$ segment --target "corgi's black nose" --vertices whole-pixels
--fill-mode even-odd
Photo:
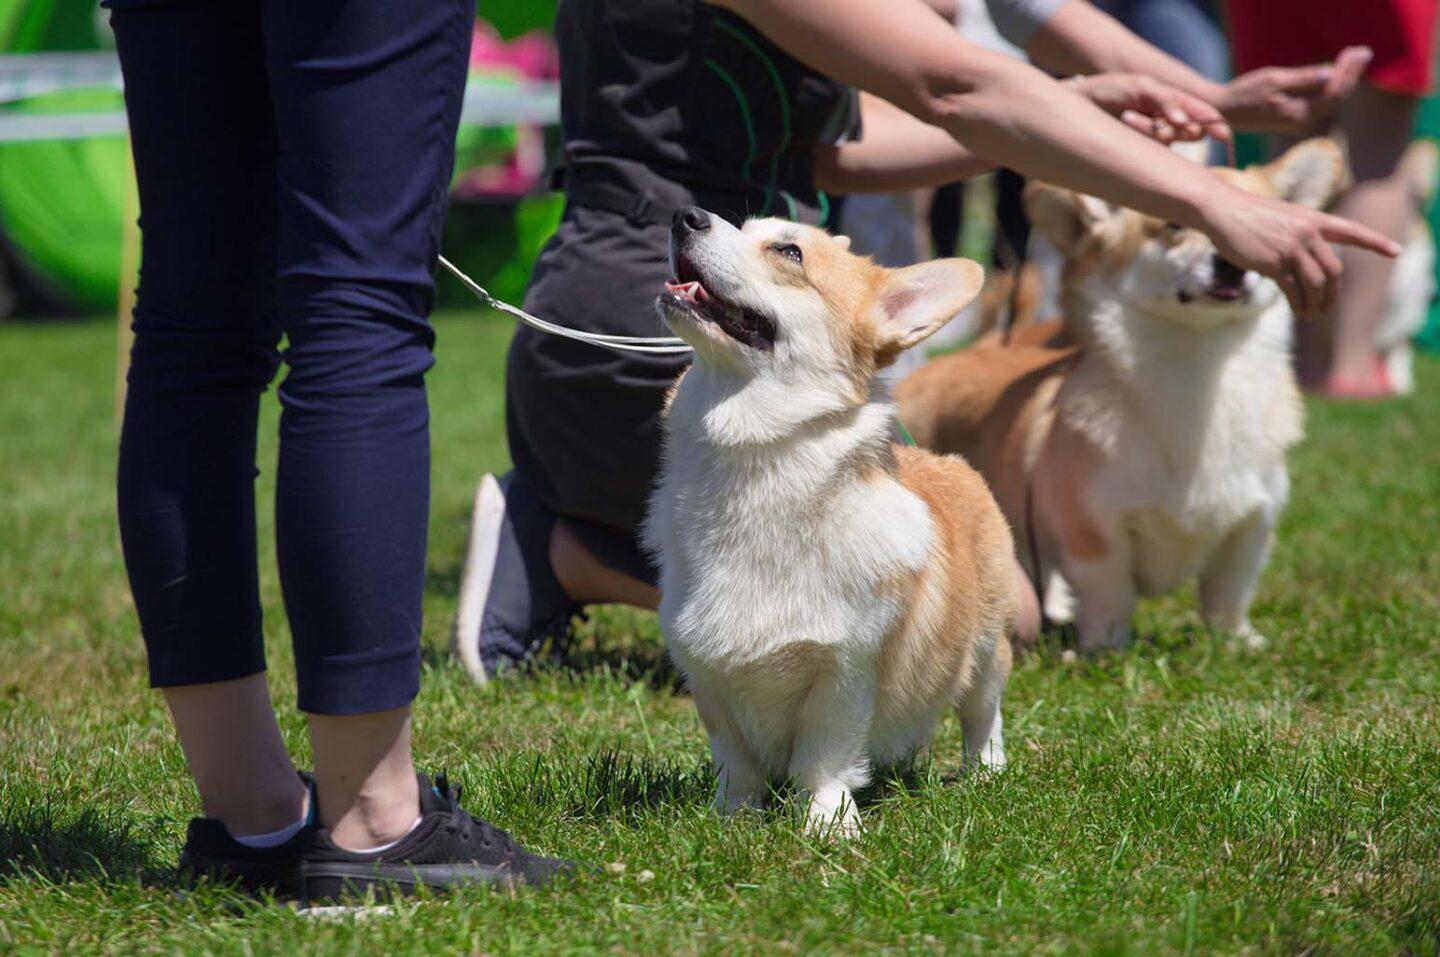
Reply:
[[[1246,270],[1232,263],[1217,254],[1213,261],[1213,269],[1214,281],[1217,286],[1224,285],[1240,285],[1244,281]]]
[[[683,238],[692,233],[707,231],[711,226],[711,217],[708,212],[694,205],[687,205],[677,210],[672,220],[672,236],[678,240]]]

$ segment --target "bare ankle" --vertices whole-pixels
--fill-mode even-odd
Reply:
[[[361,850],[387,844],[405,835],[413,826],[419,814],[418,783],[412,759],[410,743],[410,710],[408,706],[385,711],[351,715],[309,715],[315,762],[315,773],[320,821],[337,845],[350,850]]]
[[[202,804],[205,815],[220,820],[233,836],[246,836],[268,833],[288,827],[306,815],[308,810],[308,791],[292,770],[287,780],[272,780],[264,786],[213,793],[214,789],[202,788]]]
[[[387,844],[399,839],[412,829],[421,811],[417,778],[412,774],[399,781],[387,782],[367,782],[356,795],[347,808],[337,808],[333,817],[326,807],[323,796],[321,800],[322,823],[328,828],[332,840],[341,847],[351,850],[363,850]]]

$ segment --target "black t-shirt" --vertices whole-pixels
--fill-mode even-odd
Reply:
[[[813,185],[813,155],[816,144],[837,138],[854,125],[855,109],[852,91],[785,54],[743,19],[696,0],[560,0],[556,23],[561,66],[563,128],[567,182],[600,181],[643,194],[672,207],[695,201],[737,219],[749,214],[824,220],[828,201]]]

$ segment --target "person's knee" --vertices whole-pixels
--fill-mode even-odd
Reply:
[[[1357,187],[1370,182],[1399,181],[1401,159],[1412,138],[1414,116],[1419,102],[1416,98],[1383,90],[1363,81],[1341,110],[1340,127],[1345,136],[1352,175]]]
[[[622,603],[643,608],[656,608],[659,602],[658,588],[607,566],[596,558],[570,523],[561,517],[555,524],[551,534],[549,552],[552,568],[560,585],[571,600],[586,603]]]
[[[281,300],[289,346],[284,355],[288,370],[281,394],[288,407],[299,401],[321,397],[333,400],[371,400],[423,394],[423,376],[433,364],[434,335],[426,318],[429,309],[428,292],[404,287],[388,287],[383,284],[327,282],[301,284]]]
[[[188,325],[184,318],[155,320],[137,308],[134,335],[127,372],[127,409],[138,410],[145,402],[158,402],[168,405],[171,413],[183,413],[183,406],[193,409],[235,402],[250,403],[271,383],[279,363],[276,335],[262,329],[227,330],[219,323],[200,321]]]

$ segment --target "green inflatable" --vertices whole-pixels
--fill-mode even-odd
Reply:
[[[113,309],[116,299],[120,252],[121,218],[128,173],[127,143],[120,136],[82,140],[59,140],[0,144],[0,229],[25,266],[45,278],[78,308]],[[0,0],[0,53],[97,50],[105,33],[97,4],[82,0]],[[122,108],[120,93],[104,90],[47,94],[7,107],[12,113],[109,112]]]
[[[116,307],[123,212],[130,173],[127,142],[120,136],[87,139],[0,143],[0,232],[24,266],[76,309],[101,312]],[[485,239],[451,230],[446,243],[473,247],[463,258],[472,261],[478,279],[495,282],[501,294],[516,297],[523,288],[535,255],[559,217],[556,198],[530,196],[489,223]],[[103,50],[111,42],[97,0],[0,0],[0,54]],[[93,90],[40,95],[14,104],[0,104],[0,111],[13,113],[112,112],[123,108],[119,91]],[[487,19],[507,38],[553,22],[554,0],[487,0],[482,9]],[[508,145],[511,131],[470,129],[461,133],[461,167]]]

